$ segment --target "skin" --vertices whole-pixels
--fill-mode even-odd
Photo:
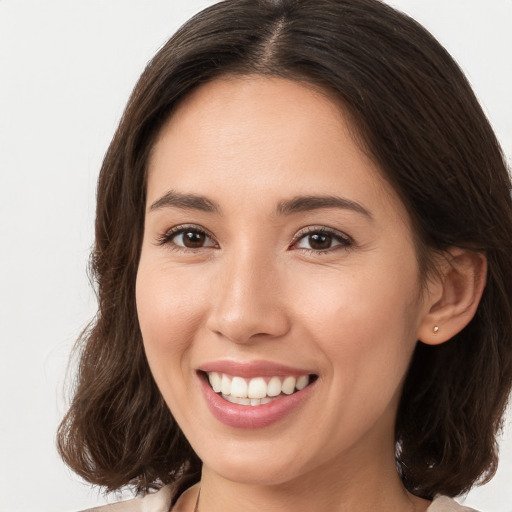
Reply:
[[[410,220],[402,202],[352,136],[350,120],[329,96],[295,81],[259,77],[227,77],[199,87],[181,103],[162,130],[151,154],[148,173],[145,231],[137,280],[137,307],[146,353],[154,378],[168,406],[203,463],[200,511],[392,511],[425,510],[429,503],[404,491],[394,463],[394,423],[403,380],[418,338],[433,343],[443,342],[458,325],[449,323],[465,288],[446,295],[441,284],[422,288]],[[279,422],[260,429],[238,429],[226,426],[211,415],[200,389],[197,368],[208,362],[229,358],[238,361],[266,360],[308,370],[319,377],[308,400]],[[281,214],[275,211],[280,202],[305,195],[342,197],[365,209],[331,207]],[[190,207],[155,204],[172,189],[176,193],[201,195],[218,206],[218,211],[209,212]],[[182,225],[209,233],[197,249],[183,247],[183,237],[168,232]],[[335,232],[329,249],[311,250],[312,240],[307,231],[325,227]],[[184,494],[176,507],[180,511],[194,510],[197,487]],[[433,321],[444,322],[445,330],[433,336]]]

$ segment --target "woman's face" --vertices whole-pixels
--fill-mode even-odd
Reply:
[[[420,279],[409,217],[399,199],[352,137],[350,121],[333,100],[305,85],[282,79],[247,77],[220,79],[200,87],[181,103],[159,135],[149,163],[145,231],[137,280],[137,308],[148,361],[157,384],[169,408],[207,470],[231,480],[265,484],[282,483],[325,468],[366,468],[394,462],[393,426],[402,383],[426,308],[420,294]]]

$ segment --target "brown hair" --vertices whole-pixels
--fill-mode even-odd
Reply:
[[[132,483],[141,491],[170,482],[180,482],[183,487],[199,479],[201,463],[179,429],[155,385],[145,357],[135,304],[135,281],[143,234],[146,166],[150,150],[161,127],[179,100],[199,85],[226,73],[265,74],[309,82],[333,92],[350,112],[361,140],[407,207],[415,227],[421,270],[428,271],[431,251],[457,246],[483,252],[488,260],[487,285],[473,321],[451,340],[438,346],[417,345],[404,386],[396,424],[396,463],[406,488],[420,496],[430,498],[437,493],[453,496],[468,490],[476,481],[491,477],[497,465],[496,437],[512,383],[512,213],[510,180],[498,142],[461,70],[436,40],[415,21],[376,0],[228,0],[207,8],[184,25],[151,60],[136,86],[103,163],[98,186],[95,250],[92,255],[92,271],[97,283],[99,307],[97,317],[81,338],[81,353],[75,396],[58,432],[58,446],[63,459],[86,480],[113,490]]]

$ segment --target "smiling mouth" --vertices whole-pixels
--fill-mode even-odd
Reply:
[[[316,380],[317,375],[287,376],[278,376],[246,378],[238,376],[233,376],[218,372],[202,372],[209,383],[214,392],[221,396],[224,400],[236,404],[248,406],[255,406],[264,405],[302,390]]]

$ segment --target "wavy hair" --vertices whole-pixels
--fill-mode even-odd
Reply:
[[[153,380],[144,352],[135,303],[135,281],[143,234],[147,159],[161,128],[178,102],[199,85],[226,74],[275,76],[311,83],[335,95],[352,117],[357,135],[409,210],[416,236],[418,259],[424,276],[432,264],[428,254],[456,246],[483,252],[488,260],[487,284],[475,317],[468,326],[446,343],[434,347],[418,343],[404,385],[396,423],[396,463],[406,489],[419,496],[431,499],[437,492],[454,497],[493,475],[497,462],[496,434],[500,427],[512,383],[512,223],[511,184],[504,158],[492,129],[459,67],[432,35],[412,19],[376,0],[226,0],[203,10],[184,25],[150,61],[135,88],[103,162],[98,184],[95,240],[91,269],[97,286],[98,314],[79,340],[80,359],[74,398],[58,431],[58,447],[65,462],[86,480],[113,490],[132,484],[140,493],[173,481],[182,489],[199,479],[201,464],[170,413]]]

